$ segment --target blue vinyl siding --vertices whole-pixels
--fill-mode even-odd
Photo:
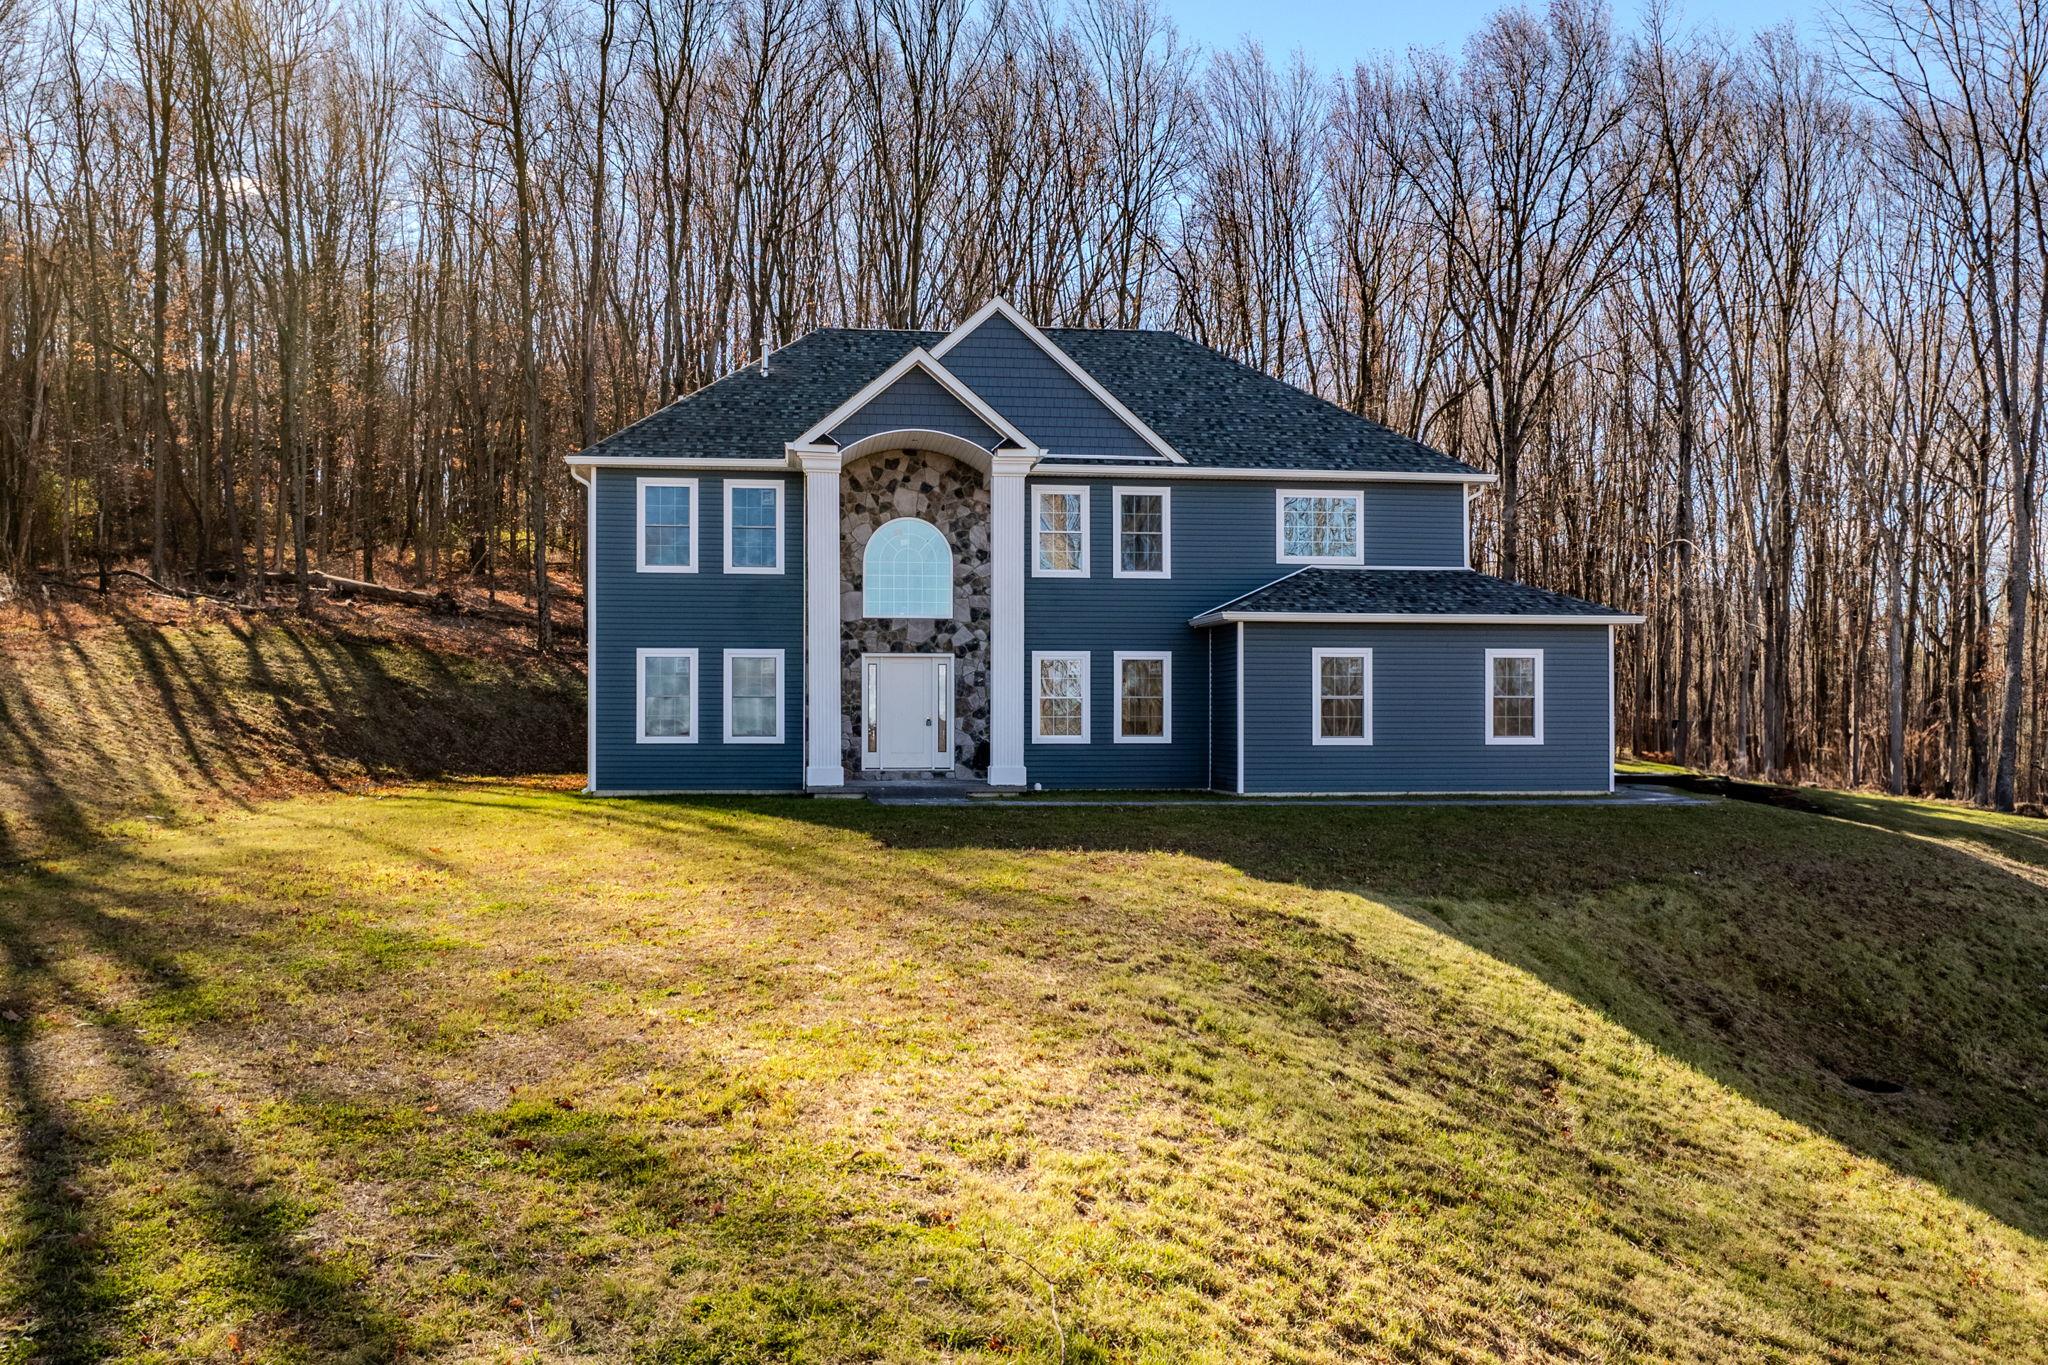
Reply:
[[[1607,626],[1246,624],[1245,629],[1246,791],[1257,792],[1568,792],[1608,790],[1610,775],[1609,630]],[[1359,646],[1373,650],[1373,743],[1368,746],[1318,746],[1313,743],[1312,649]],[[1544,650],[1544,742],[1540,745],[1490,745],[1485,742],[1485,652],[1502,647]]]
[[[831,440],[844,447],[875,433],[896,430],[930,430],[955,435],[992,450],[1002,443],[1002,437],[923,370],[911,369],[878,394],[831,433]]]
[[[803,534],[801,480],[782,479],[784,573],[727,575],[724,571],[724,479],[719,474],[698,473],[697,573],[639,573],[635,566],[636,470],[599,469],[591,549],[596,588],[592,681],[596,714],[596,769],[590,780],[598,791],[732,790],[793,789],[802,787]],[[640,744],[635,741],[635,650],[642,648],[695,648],[698,652],[698,738],[695,744]],[[781,648],[784,652],[782,743],[724,744],[724,650],[731,648]],[[671,476],[681,471],[649,468],[648,476]]]
[[[1041,466],[1029,483],[1089,487],[1090,548],[1088,578],[1043,578],[1029,575],[1033,547],[1027,533],[1025,651],[1088,651],[1091,658],[1091,742],[1086,745],[1025,745],[1029,780],[1060,787],[1207,787],[1217,738],[1210,736],[1210,643],[1187,622],[1194,616],[1294,571],[1276,556],[1276,489],[1283,486],[1362,487],[1367,565],[1463,565],[1462,486],[1277,478],[1273,483],[1203,480],[1081,479],[1056,463]],[[1115,651],[1160,650],[1174,652],[1171,745],[1115,744]],[[1115,578],[1115,487],[1170,488],[1171,579]],[[1215,769],[1217,786],[1234,785],[1235,733],[1231,732],[1231,770]],[[1248,691],[1247,711],[1258,705]]]
[[[994,314],[940,359],[943,365],[1037,444],[1057,454],[1160,458],[1159,453],[1006,318]]]
[[[1236,700],[1238,629],[1234,624],[1204,631],[1210,651],[1210,787],[1219,791],[1235,791],[1238,777],[1236,742],[1238,722]]]
[[[1465,486],[1457,484],[1385,483],[1368,486],[1363,512],[1365,561],[1370,566],[1412,568],[1465,567]]]

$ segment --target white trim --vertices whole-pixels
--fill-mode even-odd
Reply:
[[[1354,479],[1363,484],[1402,483],[1485,485],[1497,482],[1498,475],[1477,472],[1427,473],[1404,471],[1361,471],[1303,466],[1260,468],[1178,465],[1163,460],[1134,464],[1086,463],[1100,457],[1051,455],[1034,447],[1032,452],[1045,459],[1062,461],[1059,467],[1092,478],[1264,481],[1301,477]],[[783,457],[669,457],[568,455],[561,458],[572,468],[608,468],[758,471],[797,467],[799,456],[834,452],[836,448],[829,444],[786,442]],[[964,438],[952,437],[971,446]]]
[[[1170,579],[1172,566],[1171,487],[1119,485],[1112,488],[1113,577],[1131,579]],[[1161,501],[1161,569],[1154,571],[1126,570],[1122,564],[1122,540],[1121,507],[1125,496],[1157,496]]]
[[[1360,566],[1364,565],[1365,511],[1363,490],[1359,488],[1326,488],[1280,487],[1275,489],[1275,544],[1276,562],[1283,564]],[[1289,498],[1339,498],[1351,500],[1356,508],[1354,523],[1357,543],[1352,554],[1335,556],[1297,555],[1287,553],[1284,524],[1284,502]]]
[[[785,742],[786,678],[785,651],[780,648],[736,648],[723,651],[723,742],[730,744],[780,744]],[[733,729],[733,667],[735,660],[744,658],[769,658],[775,662],[775,683],[774,734],[766,736],[735,736]]]
[[[597,505],[597,478],[595,469],[579,474],[573,465],[570,471],[572,478],[585,486],[587,495],[585,556],[586,570],[584,617],[586,668],[586,783],[583,792],[590,795],[596,791],[597,730],[597,669],[598,651],[596,609],[598,558],[596,551]]]
[[[1544,651],[1539,648],[1488,648],[1485,652],[1484,712],[1482,733],[1487,745],[1541,746],[1544,742]],[[1495,661],[1502,658],[1517,659],[1530,659],[1534,661],[1533,732],[1532,736],[1498,736],[1494,734],[1493,707],[1495,696]]]
[[[1191,619],[1190,624],[1200,627],[1235,622],[1267,623],[1360,624],[1378,623],[1613,626],[1642,623],[1644,617],[1630,614],[1524,615],[1508,613],[1479,613],[1467,614],[1408,612],[1239,612],[1215,610]]]
[[[999,295],[993,298],[966,321],[955,328],[932,348],[932,357],[941,358],[992,316],[1001,315],[1022,333],[1147,444],[1174,463],[1185,463],[1184,457],[1133,413],[1091,375]]]
[[[1029,513],[1030,517],[1029,532],[1030,573],[1033,578],[1059,578],[1086,579],[1091,573],[1090,552],[1091,501],[1089,485],[1033,484],[1030,489]],[[1055,569],[1042,566],[1039,550],[1041,533],[1040,500],[1048,495],[1078,495],[1080,502],[1080,544],[1079,567],[1072,569]]]
[[[952,396],[1008,443],[1035,454],[1040,447],[943,366],[930,352],[920,347],[911,350],[877,377],[790,443],[797,447],[812,446],[829,441],[830,434],[912,369],[922,369]]]
[[[1314,647],[1311,651],[1311,742],[1313,746],[1371,746],[1373,742],[1374,697],[1373,652],[1370,648],[1348,647]],[[1361,737],[1334,737],[1323,735],[1321,728],[1323,693],[1321,666],[1324,659],[1329,657],[1354,658],[1362,661],[1362,680],[1363,724]]]
[[[785,573],[786,505],[786,481],[779,479],[762,479],[756,480],[728,479],[724,482],[723,502],[724,514],[724,572],[728,574],[779,575]],[[775,492],[774,563],[770,566],[736,566],[733,561],[733,493],[743,489],[766,489]]]
[[[805,787],[836,788],[845,783],[842,749],[843,673],[840,657],[840,458],[835,452],[802,456],[800,463],[804,475],[805,597]]]
[[[635,650],[635,743],[648,744],[696,744],[700,734],[700,707],[701,681],[698,650],[694,648],[641,647]],[[681,736],[651,736],[646,733],[646,710],[645,663],[652,658],[686,658],[690,661],[689,714],[689,734]]]
[[[1246,632],[1244,623],[1240,620],[1237,624],[1236,679],[1236,710],[1235,729],[1237,770],[1236,793],[1243,796],[1246,791],[1244,685]]]
[[[989,475],[991,560],[989,689],[990,761],[986,780],[991,787],[1023,787],[1026,783],[1025,667],[1026,557],[1030,554],[1027,521],[1026,477],[1036,457],[1006,453],[992,456]]]
[[[1034,651],[1031,655],[1031,722],[1032,742],[1042,744],[1088,744],[1092,742],[1091,679],[1090,654],[1085,651]],[[1042,703],[1044,699],[1042,662],[1059,660],[1078,661],[1080,666],[1080,733],[1075,736],[1050,736],[1044,733]]]
[[[699,560],[700,493],[698,479],[694,477],[641,477],[636,480],[635,502],[636,570],[645,573],[697,573]],[[685,487],[690,491],[688,532],[689,558],[684,565],[653,565],[648,563],[646,549],[646,495],[648,487]]]
[[[1113,668],[1114,742],[1122,744],[1168,744],[1172,743],[1173,656],[1170,650],[1151,650],[1147,651],[1117,651],[1113,653]],[[1124,715],[1122,705],[1122,666],[1126,660],[1162,660],[1162,734],[1155,736],[1134,736],[1124,733]]]
[[[1608,628],[1607,661],[1608,734],[1609,738],[1608,789],[1610,794],[1614,793],[1616,781],[1615,775],[1617,754],[1617,743],[1615,727],[1616,703],[1614,684],[1615,627],[1610,624]]]

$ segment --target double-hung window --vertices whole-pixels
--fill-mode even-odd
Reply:
[[[1115,490],[1117,554],[1113,572],[1116,578],[1170,578],[1170,490],[1163,488],[1119,488]]]
[[[1312,742],[1316,745],[1370,745],[1372,741],[1372,652],[1368,649],[1313,648],[1314,710]]]
[[[1117,707],[1115,741],[1121,743],[1169,743],[1171,739],[1171,654],[1166,652],[1116,652],[1114,656]]]
[[[1279,489],[1276,495],[1276,557],[1281,563],[1359,565],[1364,563],[1362,544],[1362,493],[1357,490],[1319,490]]]
[[[696,573],[697,480],[693,478],[664,478],[644,477],[637,480],[636,538],[637,570],[644,572],[667,572]]]
[[[725,570],[730,573],[775,574],[783,572],[782,487],[781,482],[728,480],[725,484]]]
[[[1089,657],[1086,653],[1036,652],[1031,656],[1035,685],[1033,721],[1033,741],[1040,743],[1084,744],[1090,742]]]
[[[724,654],[725,715],[724,740],[730,743],[782,743],[784,706],[783,679],[783,649],[729,649]]]
[[[1086,486],[1040,486],[1033,488],[1033,575],[1040,577],[1088,577],[1088,492]]]
[[[1539,745],[1543,743],[1543,651],[1528,649],[1490,649],[1486,651],[1486,743],[1491,744]]]
[[[640,743],[697,743],[698,651],[693,648],[641,648],[636,650],[636,741]]]

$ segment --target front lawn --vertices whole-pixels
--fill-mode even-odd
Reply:
[[[8,1100],[0,1138],[0,1360],[433,1359],[644,1361],[2029,1360],[2048,1352],[2048,826],[1908,803],[1825,797],[1831,816],[1732,803],[1680,808],[886,808],[832,801],[590,801],[552,784],[472,783],[265,803],[0,873],[0,1024]]]

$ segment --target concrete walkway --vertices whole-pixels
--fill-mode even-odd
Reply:
[[[1718,798],[1688,794],[1669,788],[1645,785],[1627,785],[1610,794],[1579,796],[1397,796],[1328,798],[1316,797],[1248,797],[1222,796],[1160,797],[1107,795],[1075,798],[1001,795],[965,795],[905,792],[901,795],[865,792],[867,800],[883,806],[995,807],[1007,809],[1101,807],[1406,807],[1566,806],[1583,807],[1701,806],[1715,804]]]

